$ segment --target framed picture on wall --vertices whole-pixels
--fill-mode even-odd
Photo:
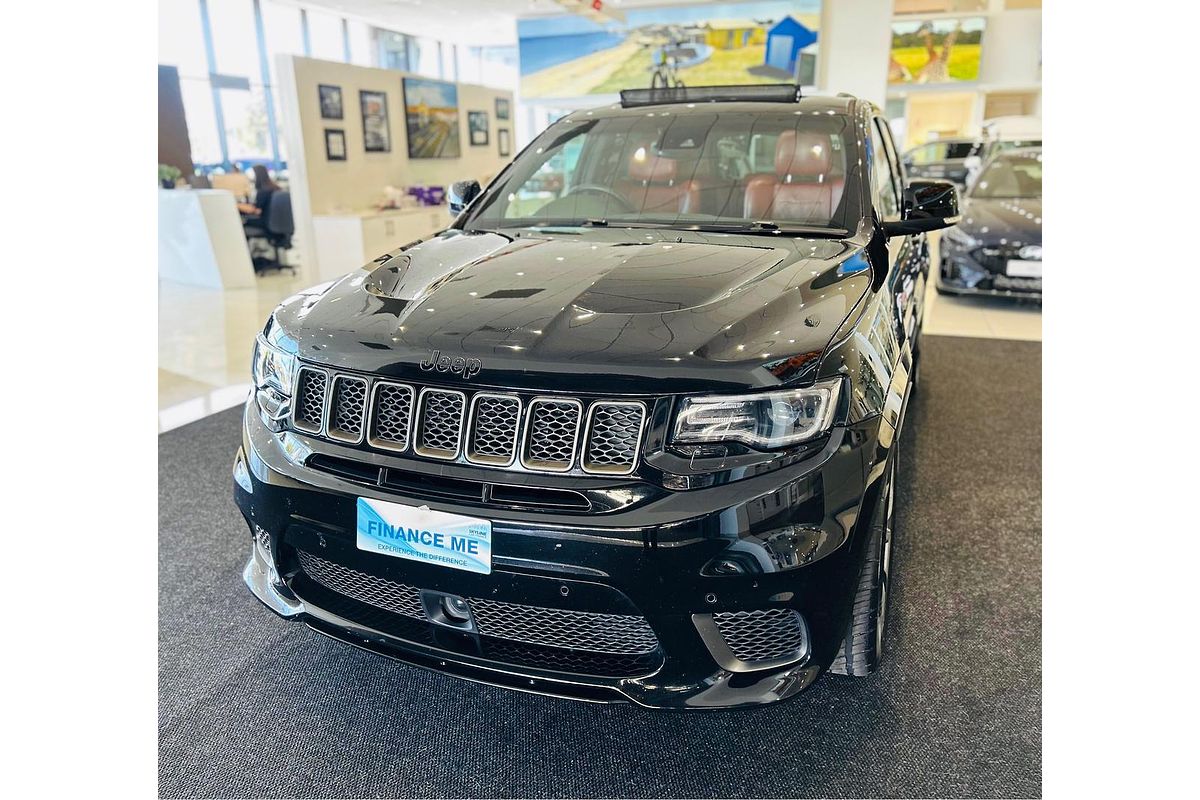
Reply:
[[[408,153],[410,158],[457,158],[461,155],[457,93],[457,86],[452,83],[422,78],[406,77],[402,79],[403,85]]]
[[[346,146],[344,129],[325,129],[324,133],[325,137],[325,145],[327,160],[332,161],[346,161]]]
[[[472,146],[485,146],[489,144],[489,134],[488,117],[486,111],[468,111],[468,118],[469,141]]]
[[[337,86],[320,84],[318,87],[319,93],[320,114],[322,119],[343,119],[343,110],[342,89]]]
[[[385,92],[363,90],[359,92],[363,126],[364,148],[366,152],[390,152],[391,148],[387,106],[387,98]]]
[[[502,157],[508,157],[511,153],[511,147],[509,129],[498,129],[498,139],[499,155]]]
[[[497,97],[495,100],[495,107],[496,115],[498,120],[506,120],[510,119],[510,103],[508,99]]]

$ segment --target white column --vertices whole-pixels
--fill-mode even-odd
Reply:
[[[891,25],[893,17],[893,0],[823,0],[821,7],[817,84],[820,90],[832,94],[846,92],[884,106],[887,92],[887,71],[891,40]]]

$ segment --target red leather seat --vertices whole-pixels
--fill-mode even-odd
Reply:
[[[825,222],[832,217],[841,199],[844,186],[844,177],[830,175],[833,164],[833,152],[829,135],[817,132],[800,132],[789,130],[780,134],[776,147],[775,162],[775,174],[757,175],[748,179],[745,190],[744,216],[752,220]]]
[[[680,213],[695,213],[699,211],[700,199],[700,184],[692,180],[677,182],[676,177],[678,165],[675,159],[660,157],[640,147],[630,159],[628,177],[615,182],[613,189],[627,198],[634,209],[646,214],[663,213],[674,215]]]

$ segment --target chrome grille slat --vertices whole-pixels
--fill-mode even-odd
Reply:
[[[457,457],[460,448],[466,399],[462,392],[425,387],[419,395],[417,432],[414,438],[414,450],[418,455],[445,460],[451,460]]]
[[[297,429],[310,433],[320,433],[323,428],[325,409],[325,400],[328,378],[326,371],[306,366],[300,368],[297,379],[296,400],[293,411],[293,423]]]
[[[516,396],[481,392],[473,396],[469,418],[466,457],[469,461],[497,466],[506,466],[512,464],[516,453],[522,402]]]
[[[587,472],[603,474],[629,474],[635,467],[640,446],[645,413],[645,406],[639,402],[612,402],[600,401],[592,404],[589,410],[588,423],[581,466]]]
[[[525,432],[523,439],[521,459],[523,465],[528,468],[556,472],[565,472],[570,470],[573,464],[582,415],[582,404],[575,399],[538,397],[531,401],[526,415]]]
[[[330,407],[328,413],[327,435],[331,438],[340,441],[354,443],[362,441],[364,429],[368,391],[367,381],[361,377],[339,374],[333,377],[331,390],[329,394]]]
[[[718,612],[712,615],[713,621],[729,649],[735,657],[744,662],[753,663],[778,660],[801,652],[807,643],[803,620],[798,612],[783,607],[765,610]]]
[[[415,395],[414,388],[408,385],[382,381],[377,381],[374,388],[368,442],[371,446],[387,450],[403,451],[408,447],[414,407],[413,399]]]

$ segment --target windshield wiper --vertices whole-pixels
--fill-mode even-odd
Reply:
[[[817,237],[840,238],[850,235],[848,230],[836,228],[811,226],[782,226],[772,221],[757,221],[750,223],[700,223],[685,225],[671,226],[671,228],[693,230],[705,232],[741,233],[753,235],[805,235]]]
[[[601,218],[586,218],[581,224],[581,226],[598,227],[608,227],[609,225],[607,219]]]

